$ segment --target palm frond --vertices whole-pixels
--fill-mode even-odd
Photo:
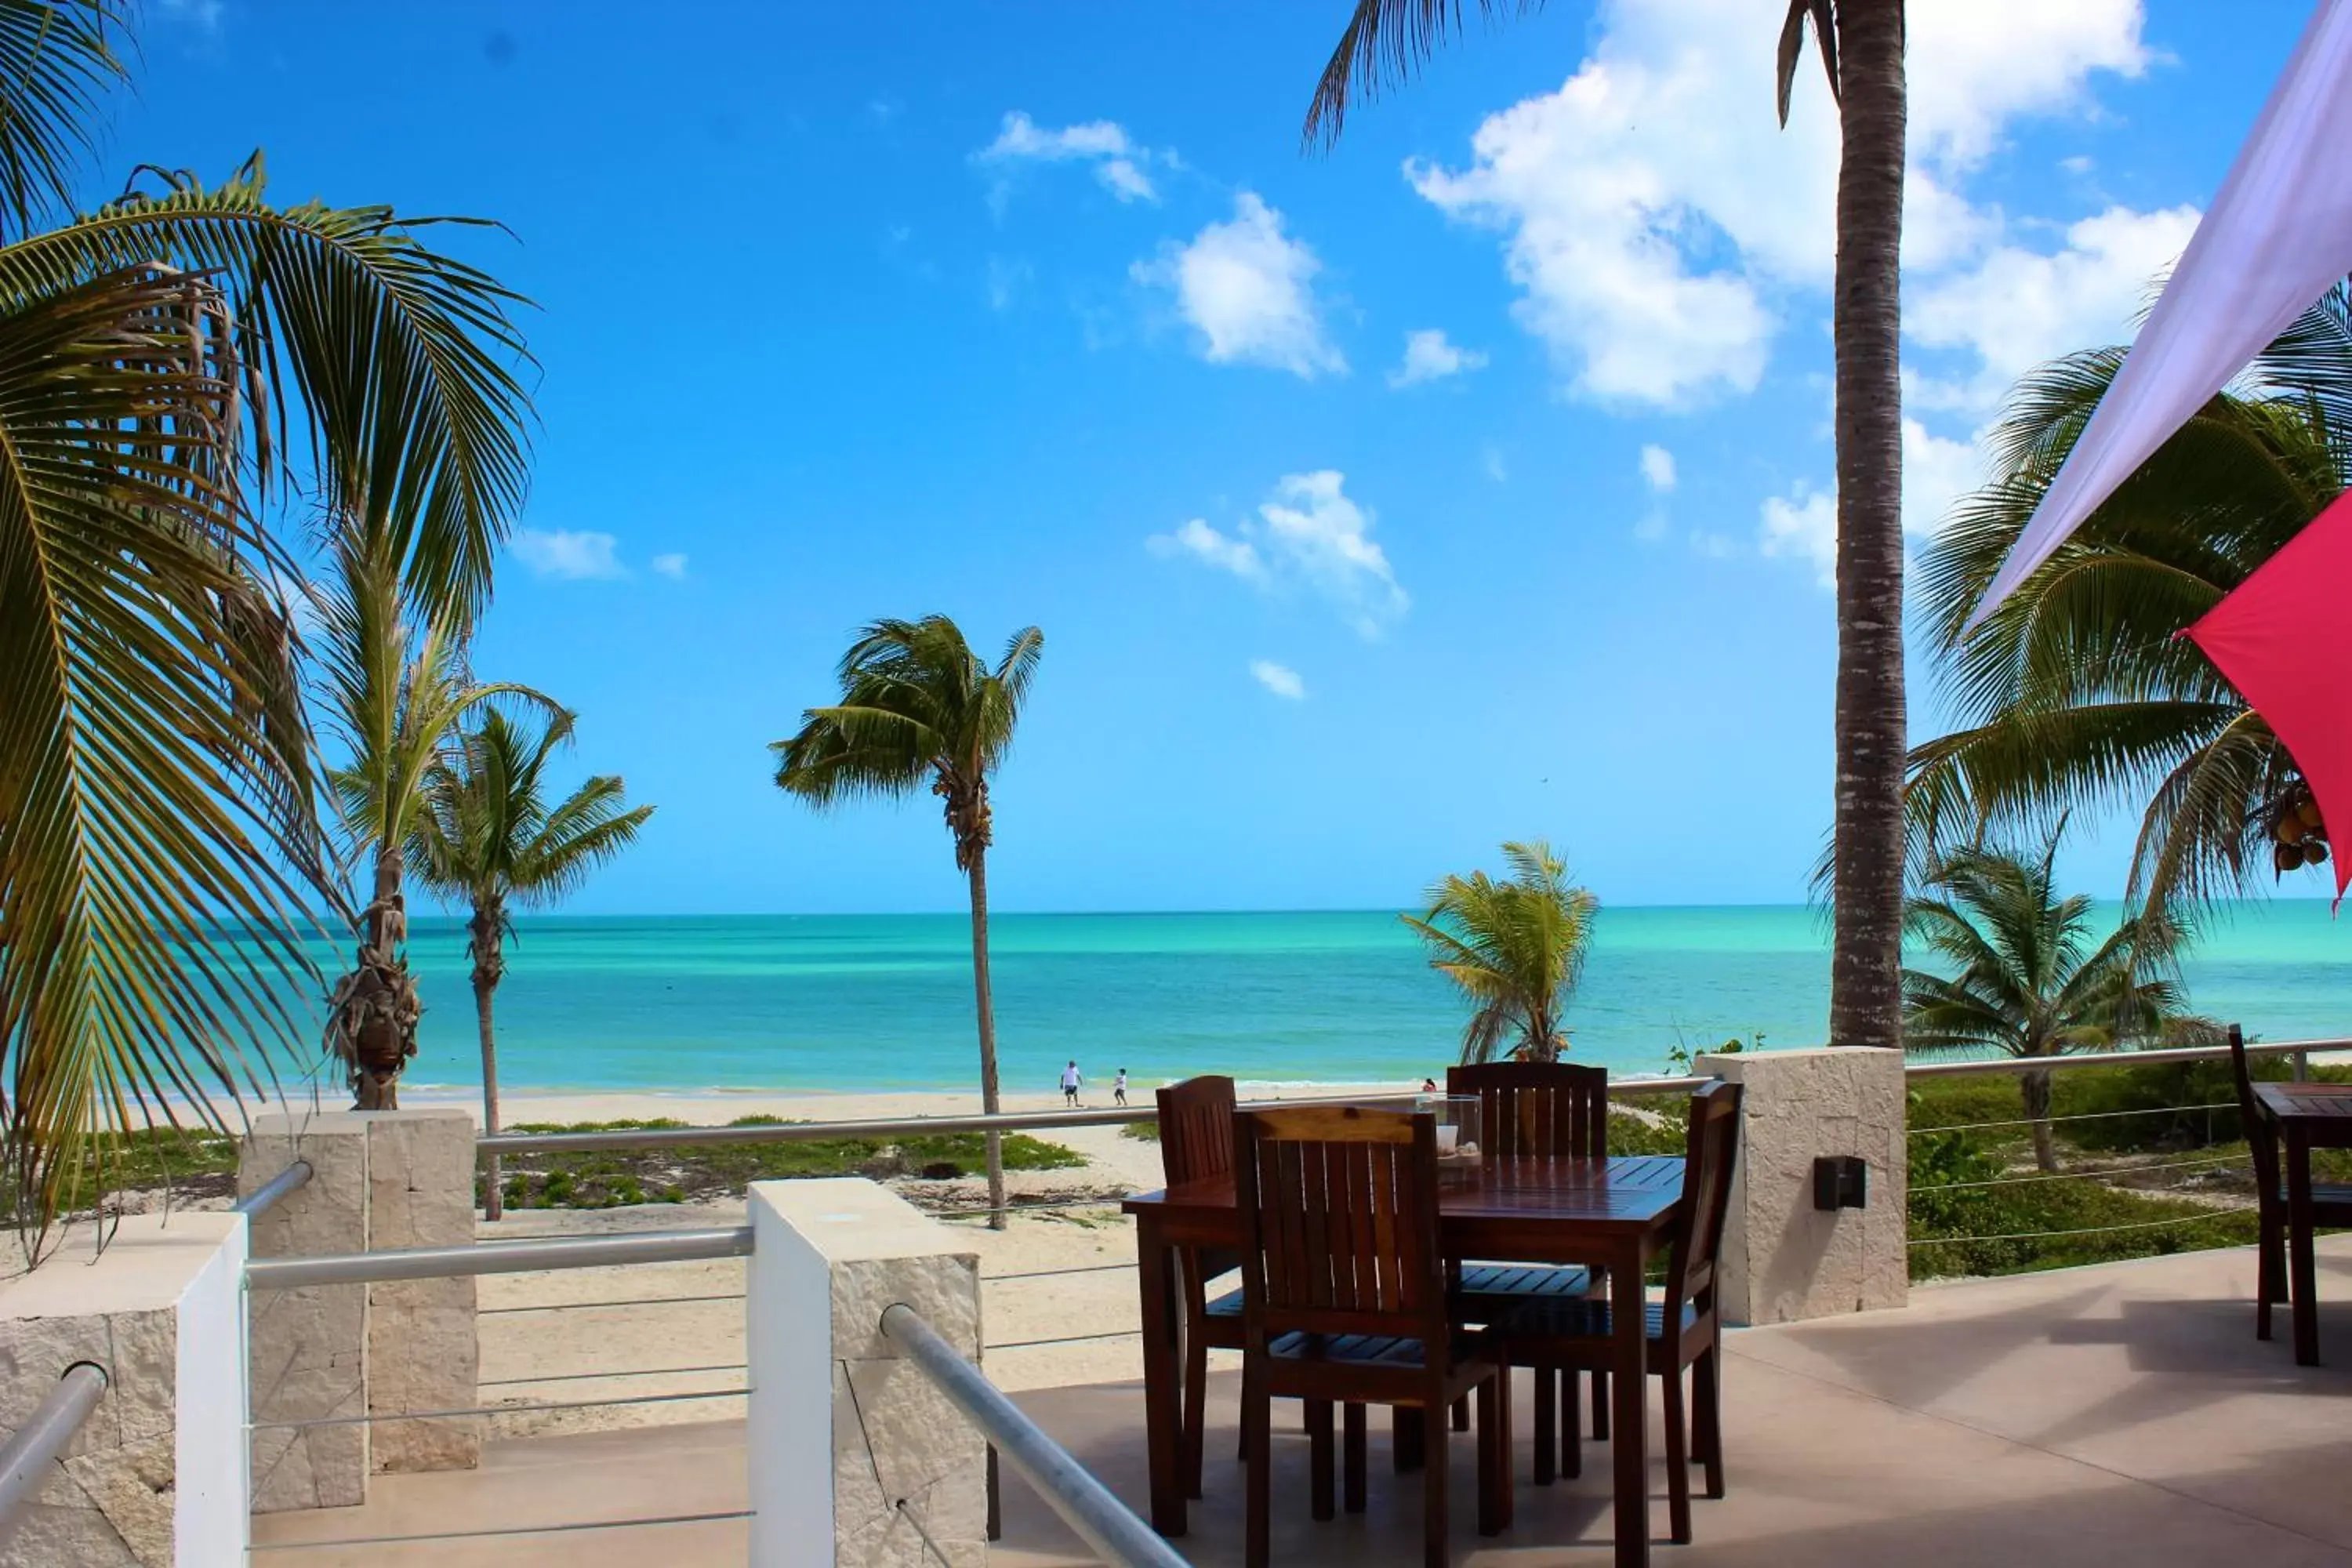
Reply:
[[[1461,1046],[1465,1062],[1488,1059],[1516,1032],[1519,1043],[1548,1049],[1555,1037],[1560,1009],[1580,977],[1600,902],[1588,889],[1570,885],[1565,865],[1546,844],[1537,841],[1506,843],[1502,851],[1513,875],[1499,880],[1482,871],[1445,877],[1430,888],[1423,913],[1400,917],[1429,948],[1429,964],[1474,1005]]]
[[[1412,79],[1430,57],[1463,27],[1463,0],[1357,0],[1348,23],[1321,75],[1301,130],[1306,145],[1328,147],[1338,142],[1348,110],[1357,100],[1374,100],[1386,89]],[[1505,13],[1522,14],[1539,7],[1543,0],[1477,0],[1478,9],[1491,22]]]
[[[311,970],[296,934],[318,868],[307,822],[307,735],[282,727],[289,646],[269,586],[284,562],[237,490],[236,358],[212,285],[161,268],[137,268],[17,298],[0,313],[0,1044],[12,1066],[6,1130],[11,1173],[37,1251],[47,1219],[89,1198],[75,1185],[89,1143],[183,1107],[213,1120],[219,1093],[260,1089],[273,1051],[295,1038],[294,997]]]
[[[11,235],[21,235],[69,207],[78,174],[96,146],[92,131],[102,98],[129,77],[113,40],[129,37],[124,6],[116,0],[0,0],[0,98],[7,110],[0,116],[0,212]]]
[[[527,491],[529,402],[516,372],[529,359],[510,312],[525,301],[482,271],[425,244],[434,229],[488,226],[466,218],[405,217],[388,206],[270,205],[259,153],[214,189],[184,173],[145,170],[149,183],[68,225],[0,246],[0,295],[38,295],[100,273],[160,260],[216,279],[227,298],[246,369],[243,414],[267,486],[292,477],[282,454],[293,425],[307,437],[312,481],[328,512],[388,542],[412,604],[469,623],[488,596],[493,564]]]

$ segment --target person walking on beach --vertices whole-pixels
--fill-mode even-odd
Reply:
[[[1121,1107],[1127,1106],[1128,1075],[1127,1069],[1122,1067],[1117,1072],[1114,1083],[1114,1097],[1116,1105]]]
[[[1071,1060],[1066,1065],[1060,1081],[1066,1107],[1076,1108],[1079,1104],[1078,1094],[1083,1082],[1083,1077],[1075,1060]]]

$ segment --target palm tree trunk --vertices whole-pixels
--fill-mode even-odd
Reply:
[[[485,964],[475,963],[472,978],[482,1064],[485,1133],[495,1136],[500,1127],[493,1020],[493,996],[498,978]],[[494,1154],[484,1168],[485,1193],[484,1217],[492,1222],[502,1218],[501,1169]]]
[[[969,871],[975,999],[981,1060],[982,1110],[992,1117],[1000,1111],[1000,1094],[988,946],[988,908],[984,845],[974,845]],[[989,1226],[999,1231],[1006,1227],[1005,1193],[1001,1135],[992,1131],[983,1134],[990,1210]]]
[[[377,967],[388,988],[395,991],[406,979],[396,962],[398,949],[405,942],[404,918],[401,907],[403,861],[398,843],[379,844],[373,871],[373,895],[362,930],[362,965]],[[396,998],[375,1009],[369,1023],[362,1027],[355,1070],[355,1110],[397,1110],[397,1082],[404,1059],[404,1039],[391,1020],[398,1009]]]
[[[1906,152],[1903,0],[1842,0],[1836,9],[1842,126],[1834,297],[1836,466],[1838,478],[1836,758],[1831,1044],[1900,1047],[1900,949],[1905,843],[1902,795],[1906,744],[1902,625],[1901,426],[1899,373],[1899,257]]]
[[[2020,1085],[2024,1111],[2032,1125],[2032,1136],[2036,1165],[2042,1173],[2056,1173],[2059,1167],[2051,1117],[2053,1083],[2052,1072],[2046,1068],[2021,1074]]]

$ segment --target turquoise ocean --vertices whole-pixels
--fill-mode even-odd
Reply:
[[[552,917],[522,920],[497,1000],[501,1082],[511,1089],[646,1090],[967,1089],[976,1080],[967,918],[941,916]],[[1142,1084],[1212,1070],[1246,1079],[1322,1081],[1414,1077],[1437,1071],[1454,1054],[1464,1012],[1392,912],[1001,914],[991,924],[1001,1053],[1007,1091],[1046,1091],[1071,1058],[1097,1083],[1123,1066]],[[1807,907],[1608,908],[1569,1015],[1575,1057],[1622,1072],[1662,1071],[1678,1042],[1695,1050],[1760,1032],[1771,1047],[1820,1044],[1825,1031],[1829,964],[1824,921]],[[2315,900],[2238,905],[2208,931],[2185,971],[2193,1007],[2272,1039],[2352,1036],[2352,932]],[[478,1058],[462,928],[453,920],[419,919],[410,942],[427,1006],[412,1087],[478,1085]]]

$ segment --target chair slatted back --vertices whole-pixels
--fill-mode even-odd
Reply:
[[[1235,1084],[1229,1076],[1198,1076],[1156,1091],[1163,1173],[1170,1185],[1223,1174],[1232,1170],[1234,1146],[1233,1121],[1236,1102]]]
[[[1438,1243],[1435,1126],[1433,1116],[1347,1106],[1313,1106],[1241,1112],[1234,1120],[1236,1202],[1242,1222],[1244,1313],[1251,1349],[1288,1332],[1405,1336],[1425,1341],[1435,1361],[1448,1337],[1444,1285]]]
[[[1679,1325],[1682,1306],[1697,1300],[1711,1304],[1738,1153],[1742,1089],[1737,1083],[1717,1082],[1694,1093],[1691,1100],[1683,1194],[1677,1217],[1666,1279],[1667,1324]]]
[[[2273,1202],[2281,1186],[2278,1143],[2274,1127],[2256,1099],[2250,1062],[2241,1026],[2232,1023],[2227,1034],[2242,1134],[2247,1141],[2257,1194],[2263,1203]]]
[[[1447,1071],[1447,1093],[1476,1097],[1480,1103],[1480,1138],[1486,1152],[1492,1157],[1549,1156],[1596,1157],[1606,1153],[1609,1076],[1605,1068],[1553,1063],[1501,1062],[1454,1066]]]

